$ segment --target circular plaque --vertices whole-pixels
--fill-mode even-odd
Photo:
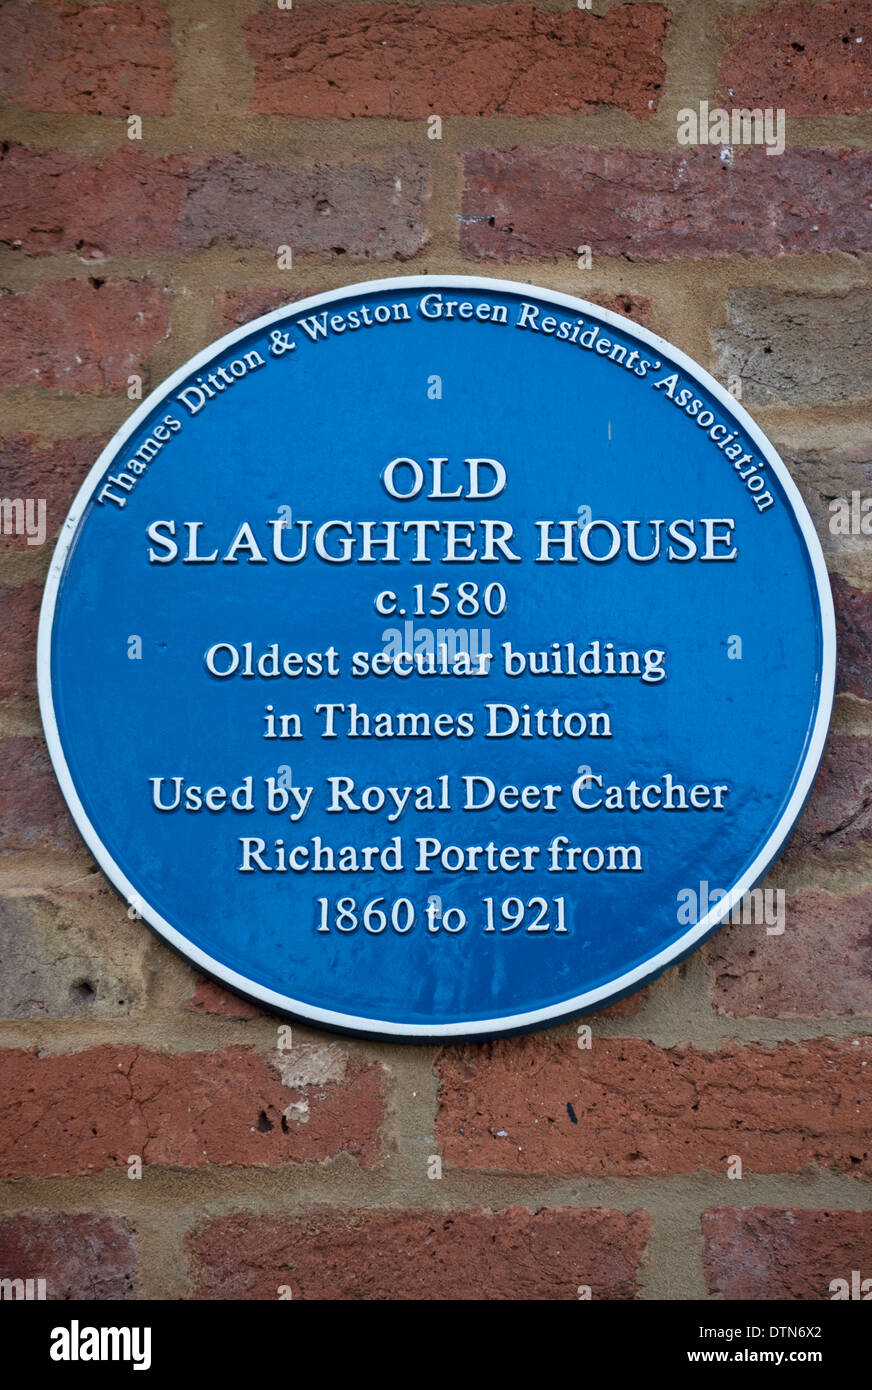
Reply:
[[[39,691],[49,748],[63,793],[87,846],[131,908],[196,966],[264,1005],[322,1026],[399,1039],[485,1037],[533,1028],[592,1009],[637,988],[699,944],[763,877],[794,827],[820,761],[832,704],[835,657],[833,607],[819,544],[802,501],[778,455],[736,400],[682,353],[642,327],[583,301],[510,281],[428,275],[358,284],[286,307],[226,336],[190,361],[138,408],[95,463],[62,530],[46,590],[39,637]]]

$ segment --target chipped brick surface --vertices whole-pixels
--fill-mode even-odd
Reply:
[[[0,978],[0,1018],[73,1019],[108,1019],[128,1017],[143,1006],[147,989],[145,958],[150,938],[139,923],[129,919],[122,899],[109,886],[101,875],[60,871],[61,886],[40,892],[0,898],[0,957],[4,962]]]
[[[706,950],[713,979],[713,998],[718,1013],[730,1017],[758,1017],[775,1018],[872,1015],[872,888],[851,895],[836,895],[823,890],[811,889],[785,896],[784,934],[768,933],[766,924],[751,922],[728,924],[719,930]]]
[[[99,393],[126,388],[130,374],[144,375],[144,359],[169,334],[169,309],[166,292],[154,283],[119,280],[102,282],[70,280],[40,286],[29,292],[0,294],[0,372],[7,385],[44,388],[67,393]]]
[[[193,994],[186,1007],[193,1013],[243,1020],[257,1017],[260,1011],[255,1005],[223,988],[215,981],[203,978],[197,984]]]
[[[834,1281],[843,1280],[850,1290],[854,1270],[864,1273],[872,1268],[872,1211],[804,1210],[793,1207],[786,1209],[764,1208],[716,1208],[703,1213],[702,1230],[705,1241],[705,1265],[708,1287],[712,1293],[729,1300],[831,1300],[837,1292],[844,1298],[844,1291]]]
[[[7,0],[0,9],[0,90],[8,99],[34,111],[76,114],[162,116],[170,113],[173,70],[173,55],[169,18],[163,5],[145,0],[122,4],[84,4],[23,0]]]
[[[462,154],[463,189],[460,246],[466,256],[477,260],[515,262],[530,259],[576,258],[579,245],[589,245],[593,255],[624,257],[631,261],[705,260],[734,254],[756,258],[830,250],[869,251],[872,235],[867,209],[856,191],[872,174],[872,155],[865,151],[790,148],[775,159],[759,148],[739,151],[727,162],[717,146],[660,152],[616,147],[523,145],[511,149],[473,148]]]
[[[642,1039],[598,1039],[592,1049],[580,1051],[574,1039],[531,1038],[442,1051],[435,1067],[440,1084],[437,1134],[444,1162],[453,1168],[522,1174],[545,1173],[624,1177],[705,1171],[724,1172],[728,1156],[740,1149],[747,1173],[794,1172],[813,1165],[862,1177],[872,1174],[872,1157],[865,1115],[872,1100],[872,1038],[855,1045],[839,1042],[782,1043],[771,1049],[758,1045],[725,1045],[713,1053],[689,1047],[661,1048]]]
[[[826,746],[820,769],[809,799],[786,849],[788,856],[826,857],[864,848],[872,839],[872,741],[862,736],[831,733]]]
[[[848,293],[814,294],[753,288],[733,291],[727,299],[727,327],[712,331],[717,357],[717,374],[723,378],[734,375],[742,380],[742,401],[749,405],[790,404],[808,406],[869,397],[872,386],[872,290],[854,290]]]
[[[75,1213],[37,1209],[0,1218],[0,1278],[17,1279],[44,1278],[46,1300],[128,1301],[135,1298],[136,1240],[127,1221],[97,1212]]]
[[[429,1212],[314,1210],[295,1220],[280,1213],[257,1216],[246,1213],[219,1218],[191,1236],[189,1243],[196,1272],[196,1297],[210,1299],[275,1299],[278,1285],[290,1286],[293,1299],[360,1300],[529,1300],[578,1299],[578,1285],[587,1284],[595,1298],[632,1299],[638,1292],[638,1274],[652,1222],[646,1213],[557,1208],[534,1213],[513,1206],[497,1213],[488,1209]]]
[[[0,1177],[103,1172],[126,1164],[129,1153],[141,1154],[144,1163],[196,1168],[212,1165],[270,1166],[293,1161],[320,1160],[347,1152],[365,1166],[375,1165],[379,1155],[378,1130],[383,1117],[384,1069],[377,1065],[347,1067],[341,1077],[286,1087],[278,1071],[244,1045],[203,1052],[173,1053],[121,1044],[56,1055],[18,1049],[0,1050]]]
[[[864,699],[872,699],[872,594],[849,584],[840,574],[833,574],[831,584],[836,614],[838,663],[837,689]]]
[[[657,110],[665,73],[662,47],[669,23],[668,9],[658,4],[618,5],[603,16],[575,9],[562,13],[525,4],[420,6],[359,4],[311,5],[302,8],[290,26],[282,13],[272,8],[248,19],[245,26],[249,50],[255,65],[253,113],[343,119],[370,116],[422,120],[432,112],[446,116],[561,115],[587,112],[611,104],[643,119]]]
[[[791,3],[754,6],[749,14],[722,19],[718,27],[730,41],[719,68],[722,87],[733,105],[755,108],[782,107],[788,116],[856,115],[872,112],[872,48],[870,44],[872,9],[867,0],[838,0],[834,3],[813,3],[809,0],[795,0]]]
[[[282,166],[235,156],[156,155],[122,148],[100,159],[11,145],[0,158],[3,175],[0,191],[0,240],[35,255],[76,250],[83,257],[98,260],[106,256],[188,251],[226,241],[236,248],[262,247],[274,255],[279,245],[291,245],[295,256],[346,254],[357,260],[385,258],[409,259],[427,242],[422,209],[429,190],[424,161],[403,151],[377,164],[362,160],[345,164]]]

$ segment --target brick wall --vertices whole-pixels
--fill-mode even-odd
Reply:
[[[48,1277],[50,1296],[107,1298],[394,1297],[593,1298],[828,1298],[831,1279],[872,1276],[872,551],[868,537],[829,534],[830,499],[872,491],[869,213],[872,164],[872,8],[867,0],[683,0],[482,5],[233,0],[7,0],[0,10],[0,90],[5,104],[0,197],[1,494],[46,499],[51,537],[99,448],[130,413],[129,377],[153,386],[226,329],[300,295],[382,275],[429,272],[500,274],[590,298],[651,325],[721,378],[739,377],[745,402],[781,450],[808,500],[833,571],[842,645],[834,729],[822,773],[798,832],[768,882],[786,891],[786,932],[733,925],[643,993],[592,1018],[589,1049],[570,1024],[524,1040],[458,1048],[400,1047],[335,1038],[295,1024],[289,1049],[276,1020],[201,979],[129,916],[83,851],[55,786],[41,736],[32,666],[38,605],[51,548],[0,536],[0,1110],[0,1274]],[[677,145],[677,111],[702,102],[780,107],[788,114],[786,152]],[[277,268],[278,246],[292,246],[293,269]]]

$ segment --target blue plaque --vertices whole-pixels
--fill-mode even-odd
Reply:
[[[95,463],[65,523],[49,575],[39,637],[39,686],[44,725],[59,782],[85,843],[131,909],[198,967],[264,1005],[322,1026],[398,1039],[484,1037],[534,1028],[590,1010],[635,989],[694,948],[765,874],[795,825],[820,761],[832,706],[835,656],[833,607],[820,547],[798,492],[773,448],[737,401],[683,354],[644,328],[581,300],[515,282],[429,275],[363,283],[293,304],[220,339],[143,402]]]

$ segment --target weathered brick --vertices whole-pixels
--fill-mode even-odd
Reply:
[[[809,449],[797,449],[782,445],[777,446],[809,509],[824,551],[831,554],[868,551],[872,531],[872,512],[861,513],[861,519],[869,529],[869,533],[842,534],[838,528],[835,504],[838,499],[851,506],[856,492],[858,503],[872,496],[872,442],[865,444]]]
[[[668,9],[656,3],[620,4],[601,17],[576,9],[562,13],[525,4],[412,6],[345,3],[302,7],[291,19],[272,6],[245,22],[248,47],[255,64],[255,91],[251,108],[254,113],[326,118],[385,117],[413,120],[429,116],[560,115],[586,112],[611,104],[642,118],[656,112],[666,72],[661,48],[669,25]]]
[[[169,21],[164,5],[147,0],[121,4],[80,4],[51,0],[8,0],[0,9],[0,93],[30,110],[77,114],[163,116],[171,110],[173,55]]]
[[[290,1286],[293,1300],[577,1300],[579,1285],[586,1284],[597,1299],[633,1299],[638,1291],[638,1271],[651,1229],[648,1213],[562,1207],[534,1212],[515,1207],[496,1212],[488,1209],[430,1212],[316,1209],[297,1219],[279,1213],[256,1216],[245,1213],[218,1218],[188,1238],[196,1274],[196,1299],[275,1299],[280,1285]]]
[[[732,291],[727,300],[727,327],[712,332],[717,358],[716,372],[723,378],[736,374],[742,380],[742,402],[749,405],[783,403],[802,405],[840,403],[847,398],[869,397],[872,386],[872,290],[854,289],[846,293],[822,294],[751,288]]]
[[[0,666],[0,699],[32,697],[36,691],[35,649],[43,585],[36,583],[29,583],[17,588],[0,585],[0,631],[3,635],[3,660]]]
[[[351,1065],[341,1047],[296,1048],[269,1064],[247,1046],[178,1054],[121,1044],[52,1056],[19,1049],[0,1050],[0,1176],[7,1177],[100,1172],[126,1163],[129,1154],[140,1154],[145,1163],[197,1168],[209,1165],[265,1166],[351,1154],[365,1167],[378,1163],[378,1130],[383,1118],[385,1073],[381,1065]]]
[[[641,1039],[597,1039],[590,1050],[579,1049],[574,1038],[532,1038],[442,1051],[436,1065],[440,1086],[436,1136],[445,1162],[455,1168],[501,1172],[628,1176],[723,1170],[730,1154],[741,1154],[746,1173],[794,1172],[812,1164],[858,1176],[872,1173],[872,1157],[866,1113],[872,1100],[872,1038],[850,1043],[824,1041],[766,1046],[730,1044],[711,1054],[691,1046],[662,1048]]]
[[[0,979],[0,1018],[117,1018],[129,1016],[144,1001],[147,987],[145,956],[151,938],[139,923],[128,919],[123,901],[97,872],[78,884],[33,895],[0,898],[0,957],[4,961]],[[59,872],[58,879],[74,878],[76,874]]]
[[[149,155],[123,148],[100,160],[48,150],[34,150],[12,144],[0,158],[0,240],[31,255],[74,250],[87,259],[154,252],[181,252],[207,247],[223,239],[240,248],[260,247],[274,254],[279,245],[290,245],[295,256],[346,254],[356,260],[411,258],[426,242],[422,205],[429,189],[424,161],[408,152],[391,155],[381,164],[359,162],[342,166],[281,166],[246,160],[240,156]]]
[[[194,1013],[245,1020],[257,1017],[260,1011],[255,1005],[223,988],[215,981],[201,978],[185,1008]]]
[[[0,744],[0,853],[27,849],[77,851],[83,847],[59,789],[44,742],[40,739],[21,735],[4,738]]]
[[[742,15],[720,21],[719,29],[731,40],[720,65],[720,86],[734,107],[783,108],[788,116],[821,116],[872,112],[872,52],[869,47],[872,12],[868,0],[839,0],[835,3],[812,3],[808,0],[795,0],[791,3],[764,5]]]
[[[872,593],[853,587],[838,573],[830,576],[836,616],[838,662],[837,667],[837,690],[864,699],[872,699]]]
[[[12,143],[0,151],[0,240],[31,255],[77,251],[83,259],[99,259],[109,254],[132,255],[178,249],[179,224],[186,179],[196,161],[186,156],[159,157],[127,148],[111,152],[101,160],[49,149],[33,149]]]
[[[818,776],[806,806],[786,849],[788,855],[822,856],[853,850],[872,842],[872,741],[861,736],[830,734]]]
[[[426,244],[422,206],[428,190],[424,161],[410,154],[390,156],[382,167],[362,162],[344,167],[298,167],[290,169],[249,162],[238,156],[215,158],[191,172],[186,184],[179,235],[183,247],[207,246],[222,238],[239,247],[264,247],[274,253],[278,245],[290,245],[297,256],[347,254],[355,259],[410,259]]]
[[[223,290],[216,293],[214,301],[219,315],[219,331],[226,333],[244,325],[266,314],[314,294],[315,290],[307,287],[298,289],[290,286],[286,288],[249,287],[236,290]]]
[[[35,435],[23,433],[0,438],[0,491],[5,498],[43,500],[45,504],[46,539],[57,537],[77,491],[108,440],[108,436],[93,437],[89,436],[52,442],[40,443]],[[24,529],[18,529],[15,534],[8,534],[5,530],[0,544],[5,548],[27,551],[30,547]]]
[[[784,934],[767,934],[766,925],[733,923],[721,928],[706,949],[713,978],[713,1000],[718,1013],[732,1017],[781,1017],[872,1014],[872,888],[853,895],[837,896],[823,890],[813,889],[785,896]]]
[[[809,1210],[793,1207],[789,1209],[767,1208],[715,1208],[703,1213],[701,1221],[705,1244],[705,1269],[709,1291],[729,1300],[831,1300],[839,1289],[834,1280],[846,1280],[850,1290],[853,1271],[860,1271],[861,1278],[872,1277],[872,1211]]]
[[[46,1300],[128,1301],[134,1299],[137,1256],[135,1236],[125,1220],[97,1212],[73,1213],[50,1210],[36,1210],[20,1213],[0,1219],[0,1278],[23,1279],[45,1278]]]
[[[473,149],[462,155],[464,182],[459,246],[471,258],[504,261],[578,256],[578,246],[590,246],[593,256],[618,256],[631,260],[705,259],[733,254],[757,258],[832,250],[856,252],[872,248],[872,233],[865,203],[857,191],[872,175],[872,152],[792,148],[776,159],[760,148],[746,149],[725,162],[718,148],[704,147],[664,153],[619,147],[525,146],[509,150]]]
[[[31,292],[0,295],[0,375],[8,385],[37,386],[70,393],[111,391],[127,385],[129,374],[145,375],[143,363],[151,351],[169,334],[169,310],[166,293],[150,282],[69,280],[42,284]]]

